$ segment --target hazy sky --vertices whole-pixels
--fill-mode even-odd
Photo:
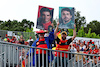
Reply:
[[[59,13],[58,15],[59,11],[59,6],[69,7],[73,7],[77,10],[75,11],[80,11],[81,16],[85,16],[86,20],[87,24],[88,23],[93,20],[97,20],[100,21],[100,16],[99,14],[100,10],[99,6],[100,8],[100,0],[0,0],[0,20],[7,21],[8,19],[12,20],[16,20],[21,21],[22,19],[26,19],[34,22],[36,26],[37,17],[38,7],[40,5],[54,8],[54,14],[53,18],[56,19],[54,18],[58,17]]]

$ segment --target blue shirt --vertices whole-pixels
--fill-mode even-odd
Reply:
[[[48,49],[52,49],[51,45],[54,40],[54,30],[52,32],[50,32],[48,37],[45,37],[45,39]],[[32,53],[34,55],[33,57],[33,67],[35,65],[35,55],[34,55],[34,48],[33,48],[32,49],[30,48],[30,53],[31,53],[31,50],[32,50]],[[39,38],[37,38],[37,40],[34,41],[34,43],[32,44],[32,47],[36,47],[36,43],[37,43],[37,41],[39,41]],[[51,54],[52,55],[52,60],[53,60],[53,55]],[[29,55],[29,52],[26,54]],[[49,57],[48,60],[49,60]],[[51,53],[52,53],[52,52]],[[31,55],[31,54],[30,54]],[[49,55],[48,56],[49,56]]]

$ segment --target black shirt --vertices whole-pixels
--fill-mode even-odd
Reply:
[[[72,38],[70,38],[69,40],[68,38],[67,45],[68,45],[72,42]],[[56,43],[59,44],[60,40],[57,36],[57,39],[54,39],[58,42]]]

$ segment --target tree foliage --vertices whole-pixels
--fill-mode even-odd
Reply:
[[[88,33],[85,33],[85,37],[92,38],[100,38],[99,33],[98,36],[95,32],[91,33],[91,29],[90,27]]]
[[[0,30],[4,30],[15,31],[26,31],[28,27],[30,30],[34,25],[34,23],[25,19],[24,19],[20,22],[19,22],[16,20],[10,21],[12,20],[5,21],[1,21],[0,19]]]
[[[87,23],[86,32],[89,30],[90,27],[91,29],[92,34],[94,31],[96,34],[100,34],[100,21],[99,23],[96,19],[95,21],[93,21],[88,24]]]
[[[82,18],[79,11],[78,11],[76,12],[75,13],[75,20],[77,31],[76,29],[77,33],[80,28],[81,30],[82,25],[83,26],[83,28],[86,23],[85,17],[83,15]]]
[[[77,36],[80,37],[84,37],[85,36],[84,27],[80,27],[82,28],[78,30],[78,32]]]

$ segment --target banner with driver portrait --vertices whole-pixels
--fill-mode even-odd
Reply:
[[[52,28],[52,24],[53,14],[54,9],[49,7],[41,6],[39,6],[38,11],[37,23],[36,28],[44,30],[50,30]]]
[[[59,7],[59,28],[66,29],[74,29],[75,20],[74,19],[74,7]]]

